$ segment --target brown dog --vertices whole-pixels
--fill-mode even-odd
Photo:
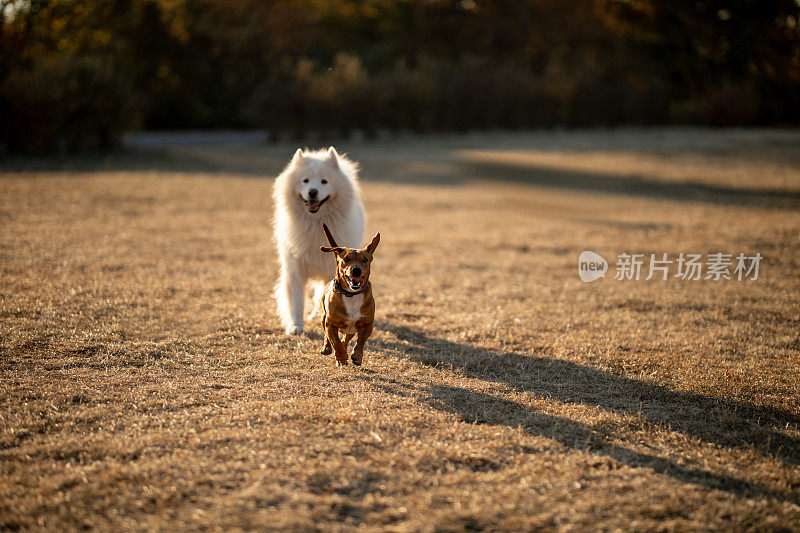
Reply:
[[[320,251],[334,253],[336,262],[336,273],[334,278],[326,285],[322,302],[322,321],[324,344],[320,353],[326,355],[334,352],[338,365],[347,365],[347,346],[354,335],[358,335],[351,361],[356,365],[362,364],[365,342],[372,332],[375,307],[369,275],[374,252],[378,245],[380,238],[379,232],[365,249],[344,248],[337,245],[327,226],[323,222],[323,229],[330,247],[322,246]],[[339,331],[346,335],[343,343],[339,336]]]

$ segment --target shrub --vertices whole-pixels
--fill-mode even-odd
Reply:
[[[758,115],[760,98],[757,92],[751,83],[742,82],[738,83],[727,82],[714,89],[702,94],[675,104],[671,111],[671,118],[673,122],[697,124],[705,124],[713,126],[737,126],[749,124],[755,121]]]
[[[31,69],[11,72],[0,84],[0,106],[4,111],[0,120],[0,142],[11,152],[42,153],[56,151],[75,151],[88,148],[107,149],[116,145],[125,129],[136,125],[137,117],[135,111],[137,98],[133,93],[132,79],[116,67],[112,58],[99,56],[55,56],[35,62]]]

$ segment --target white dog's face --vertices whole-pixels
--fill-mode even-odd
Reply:
[[[331,196],[334,192],[330,180],[325,176],[316,175],[309,171],[304,178],[301,172],[300,179],[296,186],[298,195],[305,204],[310,213],[316,213]]]
[[[295,158],[293,174],[295,186],[295,193],[310,213],[317,213],[325,203],[335,198],[336,192],[334,185],[339,178],[340,173],[337,154],[331,149],[327,159],[304,158],[302,154]]]

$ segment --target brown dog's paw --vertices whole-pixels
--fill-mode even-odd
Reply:
[[[321,349],[319,353],[323,355],[329,355],[332,353],[332,349],[330,347],[326,347],[322,349]]]
[[[347,361],[338,361],[337,359],[336,364],[337,367],[343,366],[347,366]]]

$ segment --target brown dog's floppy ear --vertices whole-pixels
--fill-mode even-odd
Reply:
[[[380,233],[376,233],[375,237],[374,237],[370,243],[366,248],[366,249],[370,254],[374,254],[374,252],[378,245],[380,240]]]
[[[338,247],[329,229],[325,223],[323,222],[322,224],[324,233],[329,244],[332,248],[334,248]]]

